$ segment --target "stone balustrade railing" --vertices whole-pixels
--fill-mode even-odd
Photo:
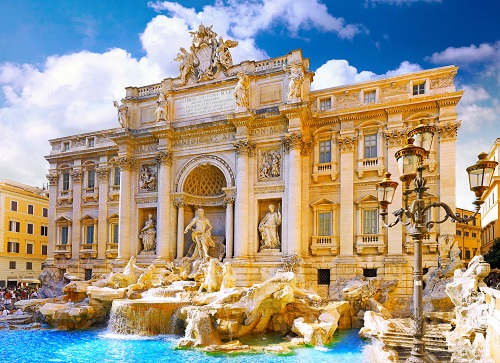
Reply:
[[[480,289],[485,295],[485,300],[488,305],[488,312],[487,319],[488,323],[487,332],[487,339],[489,343],[489,348],[491,357],[495,363],[500,363],[500,350],[497,348],[500,347],[500,290],[495,289],[487,287],[480,287]]]

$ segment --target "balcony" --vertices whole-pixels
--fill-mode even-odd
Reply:
[[[355,247],[357,254],[380,254],[384,253],[385,249],[385,238],[383,234],[361,234],[356,236],[356,240]]]
[[[336,162],[332,162],[328,163],[314,163],[313,166],[313,173],[312,175],[314,182],[318,182],[318,177],[324,175],[330,176],[331,180],[331,181],[335,181],[338,177],[338,163]]]
[[[337,255],[339,250],[338,237],[336,236],[312,236],[311,251],[312,255]]]
[[[82,243],[81,245],[80,243],[80,249],[79,254],[80,258],[97,258],[97,245],[95,244],[86,244]]]
[[[110,201],[117,201],[119,200],[120,190],[120,186],[118,185],[111,185],[109,189],[109,196],[108,196]]]
[[[106,246],[106,258],[110,259],[114,259],[118,257],[118,243],[107,243]]]
[[[57,201],[59,205],[68,204],[72,204],[73,199],[73,195],[72,190],[59,190],[58,193]]]
[[[71,245],[67,244],[57,244],[55,245],[54,258],[57,259],[70,259],[71,257]]]
[[[358,178],[362,179],[365,172],[376,171],[379,177],[383,176],[385,171],[384,162],[384,157],[376,157],[374,158],[369,158],[359,159],[357,169],[356,171]]]
[[[84,188],[83,191],[82,198],[84,203],[93,202],[97,202],[98,200],[98,187],[92,187],[90,188]]]

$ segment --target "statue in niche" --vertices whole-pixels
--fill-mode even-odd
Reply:
[[[192,227],[192,232],[191,236],[196,245],[195,250],[192,255],[191,259],[209,259],[209,248],[215,246],[215,244],[211,237],[211,233],[212,227],[210,222],[204,215],[204,210],[201,208],[196,211],[196,215],[191,221],[185,229],[185,235]]]
[[[123,128],[127,129],[129,128],[128,119],[128,107],[123,104],[123,98],[121,101],[122,103],[119,105],[117,101],[113,101],[113,105],[117,108],[117,113],[118,121]]]
[[[151,213],[149,213],[148,218],[140,232],[139,237],[142,241],[143,245],[143,249],[142,252],[156,252],[156,224],[153,218]]]
[[[151,191],[155,191],[157,186],[156,179],[156,173],[152,171],[145,165],[141,167],[140,176],[140,189],[145,190]]]
[[[259,179],[266,179],[279,177],[281,174],[281,154],[276,151],[268,151],[262,153],[261,160],[261,165],[259,171]]]
[[[291,66],[289,79],[288,96],[287,100],[301,99],[301,92],[302,84],[304,79],[303,72],[301,68],[298,64],[294,62]]]
[[[163,88],[159,95],[157,102],[157,107],[155,111],[156,117],[156,122],[164,121],[168,121],[168,104],[167,99],[166,92]]]
[[[181,47],[180,50],[180,54],[179,52],[174,60],[180,62],[179,67],[180,71],[181,85],[182,85],[186,84],[188,75],[193,69],[195,65],[195,61],[192,53],[188,52],[187,52],[185,48]]]
[[[237,41],[229,40],[224,41],[222,36],[219,37],[218,45],[216,51],[216,59],[219,64],[225,69],[227,69],[233,65],[232,57],[230,53],[229,48],[237,47],[238,43]]]
[[[248,76],[242,72],[238,72],[237,77],[238,75],[238,81],[233,93],[234,95],[236,106],[237,109],[242,108],[248,108],[249,104],[249,99],[248,95],[249,91],[249,83]]]
[[[278,232],[278,226],[282,223],[282,218],[281,214],[279,210],[279,205],[277,211],[275,211],[275,207],[272,203],[268,205],[269,211],[259,223],[258,229],[261,234],[262,239],[261,239],[259,251],[266,249],[280,249],[280,242]]]

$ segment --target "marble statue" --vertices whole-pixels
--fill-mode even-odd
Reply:
[[[288,100],[301,99],[301,92],[302,84],[304,79],[302,70],[300,66],[296,63],[292,63],[290,71],[288,91]]]
[[[258,228],[261,234],[262,238],[259,251],[261,251],[264,249],[280,249],[280,242],[278,232],[278,227],[281,223],[282,219],[280,211],[275,211],[275,207],[272,203],[269,206],[269,211],[260,222]]]
[[[202,259],[209,258],[209,248],[216,246],[211,237],[212,226],[210,222],[204,215],[204,210],[201,208],[196,211],[196,215],[191,221],[185,229],[184,233],[186,233],[192,228],[193,230],[191,236],[196,245],[195,252],[194,250],[193,254],[190,259]]]
[[[187,80],[187,77],[189,74],[193,69],[194,65],[194,61],[193,54],[189,52],[187,52],[185,48],[181,47],[180,50],[180,54],[179,52],[174,60],[180,62],[179,66],[181,83],[182,85],[186,84]]]
[[[237,41],[228,40],[224,41],[222,36],[220,36],[219,39],[217,48],[216,53],[217,60],[220,65],[226,69],[232,66],[233,64],[232,57],[230,53],[229,49],[238,45]]]
[[[156,267],[152,264],[138,277],[137,283],[129,285],[128,288],[129,293],[136,291],[144,291],[149,289],[153,287],[153,283],[154,275],[156,271]]]
[[[143,245],[143,252],[154,252],[156,249],[156,232],[155,221],[152,217],[152,213],[148,213],[148,218],[140,232],[139,237],[142,241]]]
[[[128,119],[128,108],[127,106],[123,104],[123,98],[121,101],[122,103],[120,104],[116,101],[113,102],[113,104],[117,109],[117,113],[118,121],[123,128],[127,129],[129,128]]]
[[[142,271],[136,264],[136,259],[132,256],[122,272],[118,272],[109,274],[105,281],[105,285],[115,289],[128,287],[128,286],[137,282],[138,278],[138,274]]]
[[[156,173],[148,168],[149,167],[145,165],[141,167],[140,176],[140,189],[142,190],[155,191],[157,187],[157,182]]]
[[[157,106],[155,112],[156,118],[156,122],[164,121],[168,121],[168,107],[167,98],[165,90],[162,89],[159,95],[157,102]]]
[[[233,273],[232,266],[230,262],[227,262],[223,264],[222,269],[222,282],[220,287],[221,291],[227,288],[234,288],[236,285],[236,278]]]
[[[249,80],[247,75],[242,72],[238,72],[238,81],[236,86],[234,90],[234,96],[237,109],[242,108],[248,108],[249,104],[249,99],[248,95],[249,89]]]

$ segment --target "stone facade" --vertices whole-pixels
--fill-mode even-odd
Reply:
[[[494,172],[492,180],[489,187],[482,196],[484,203],[481,207],[481,227],[482,231],[481,236],[481,253],[486,254],[492,246],[495,239],[500,237],[500,221],[499,217],[500,213],[500,207],[498,201],[500,190],[500,169],[497,167]],[[500,138],[497,138],[488,154],[488,159],[498,161],[500,156]]]
[[[456,227],[455,240],[461,251],[461,257],[467,265],[473,257],[481,254],[481,215],[479,212],[474,219],[466,223],[456,222]],[[474,211],[472,211],[460,208],[456,208],[456,215],[460,217],[465,218],[474,214]]]
[[[128,87],[120,105],[115,102],[121,127],[50,140],[52,151],[46,158],[50,164],[50,245],[47,266],[55,265],[74,275],[85,277],[123,267],[132,255],[139,263],[160,265],[184,257],[193,241],[183,230],[201,206],[213,227],[211,235],[225,242],[225,261],[232,261],[237,286],[246,286],[266,280],[282,267],[282,257],[296,253],[302,260],[297,270],[299,282],[327,294],[328,284],[338,279],[366,275],[398,280],[397,294],[409,296],[412,291],[413,242],[403,227],[381,228],[375,186],[387,171],[398,174],[394,153],[404,145],[406,132],[421,122],[437,126],[437,130],[425,173],[429,189],[425,196],[430,200],[455,206],[455,158],[456,136],[460,123],[457,119],[456,106],[462,95],[452,83],[458,68],[450,66],[356,84],[311,91],[310,86],[314,76],[300,50],[293,51],[282,57],[260,61],[246,61],[237,65],[220,60],[222,40],[217,40],[210,27],[197,31],[190,49],[179,52],[180,76],[142,87]],[[280,247],[271,249],[259,249],[261,238],[258,227],[268,210],[270,203],[283,215],[278,230]],[[424,267],[438,266],[438,236],[455,234],[454,224],[435,225],[424,241]],[[139,234],[150,213],[156,223],[156,251],[152,254],[144,254]],[[402,207],[402,190],[400,186],[390,211]]]

